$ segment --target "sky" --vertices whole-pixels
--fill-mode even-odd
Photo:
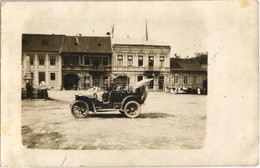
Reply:
[[[184,2],[180,1],[174,1],[148,2],[150,1],[136,2],[86,2],[68,3],[64,2],[40,4],[36,3],[33,8],[26,5],[20,10],[24,11],[23,15],[26,21],[24,24],[24,33],[51,34],[59,34],[72,35],[81,34],[84,36],[105,36],[107,32],[111,32],[113,24],[114,26],[114,38],[145,39],[145,24],[147,19],[149,41],[150,40],[160,42],[171,46],[171,57],[175,54],[185,57],[187,56],[192,57],[195,52],[208,52],[206,41],[208,35],[206,18],[205,7],[199,4],[195,1]]]

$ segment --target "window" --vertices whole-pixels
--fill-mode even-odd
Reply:
[[[50,65],[56,65],[56,56],[50,56]]]
[[[80,65],[83,65],[83,56],[81,54],[80,59]]]
[[[179,75],[178,77],[177,73],[174,77],[174,83],[177,84],[179,79]]]
[[[79,65],[79,56],[74,55],[72,61],[73,65]]]
[[[133,55],[128,55],[128,66],[133,66]]]
[[[90,65],[91,63],[90,56],[84,56],[84,65]]]
[[[109,62],[108,57],[103,57],[103,65],[106,66],[108,65],[108,60]]]
[[[164,56],[160,56],[160,66],[163,67],[164,65]]]
[[[149,56],[148,66],[154,66],[154,56]]]
[[[93,64],[95,67],[99,67],[100,65],[100,59],[102,59],[98,56],[94,56],[93,59]]]
[[[143,56],[138,56],[138,66],[143,66]]]
[[[69,65],[70,64],[69,61],[70,63],[69,58],[68,56],[64,56],[63,59],[63,65]]]
[[[44,65],[45,63],[45,56],[44,55],[40,55],[39,58],[39,65]]]
[[[137,79],[137,81],[139,81],[143,80],[143,76],[138,76]]]
[[[55,73],[50,73],[50,80],[55,80],[56,78]]]
[[[118,55],[118,66],[123,66],[123,55]]]
[[[39,80],[39,83],[43,81],[45,81],[45,72],[39,72],[38,75],[39,79],[38,77]]]
[[[197,76],[193,76],[193,84],[197,84]]]
[[[187,84],[188,82],[188,76],[184,76],[184,84]]]
[[[34,65],[34,55],[28,55],[30,58],[30,65]]]

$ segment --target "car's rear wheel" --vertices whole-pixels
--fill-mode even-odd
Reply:
[[[138,117],[141,112],[141,109],[139,103],[135,101],[131,101],[127,102],[124,108],[124,113],[127,117],[131,118],[135,118]]]
[[[87,117],[87,116],[89,112],[89,108],[88,104],[83,101],[78,101],[80,100],[76,101],[72,104],[71,108],[71,112],[74,117],[78,119]]]

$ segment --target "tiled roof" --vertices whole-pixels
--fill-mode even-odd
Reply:
[[[171,58],[171,60],[170,64],[171,70],[189,71],[206,71],[206,69],[201,66],[200,65],[195,59],[185,59],[175,58]]]
[[[198,55],[200,56],[195,57],[196,60],[201,64],[207,64],[208,62],[208,54],[207,53],[203,53],[203,54]]]
[[[170,47],[170,46],[165,44],[162,42],[157,42],[150,40],[147,41],[143,39],[122,39],[112,38],[112,44],[115,45],[135,45],[150,46],[163,46]]]
[[[85,36],[66,36],[62,47],[62,52],[82,52],[101,53],[112,53],[111,42],[111,37],[103,37]]]
[[[55,52],[59,52],[61,48],[65,35],[53,35],[35,34],[23,34],[22,37],[22,51],[36,51]]]

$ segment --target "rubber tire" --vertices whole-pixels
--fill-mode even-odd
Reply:
[[[131,101],[127,102],[124,108],[124,113],[126,117],[130,118],[134,118],[138,117],[141,112],[141,108],[140,104],[136,101]],[[138,108],[136,114],[134,115],[130,115],[132,114],[127,113],[127,109],[130,104],[132,104],[132,103],[136,104]]]
[[[86,102],[79,100],[76,101],[75,100],[71,106],[71,112],[74,118],[75,117],[77,119],[79,119],[87,117],[87,116],[89,112],[89,106]],[[80,116],[76,114],[75,113],[73,108],[78,104],[81,104],[85,106],[84,108],[86,108],[86,113],[85,111],[82,116],[81,114]]]

